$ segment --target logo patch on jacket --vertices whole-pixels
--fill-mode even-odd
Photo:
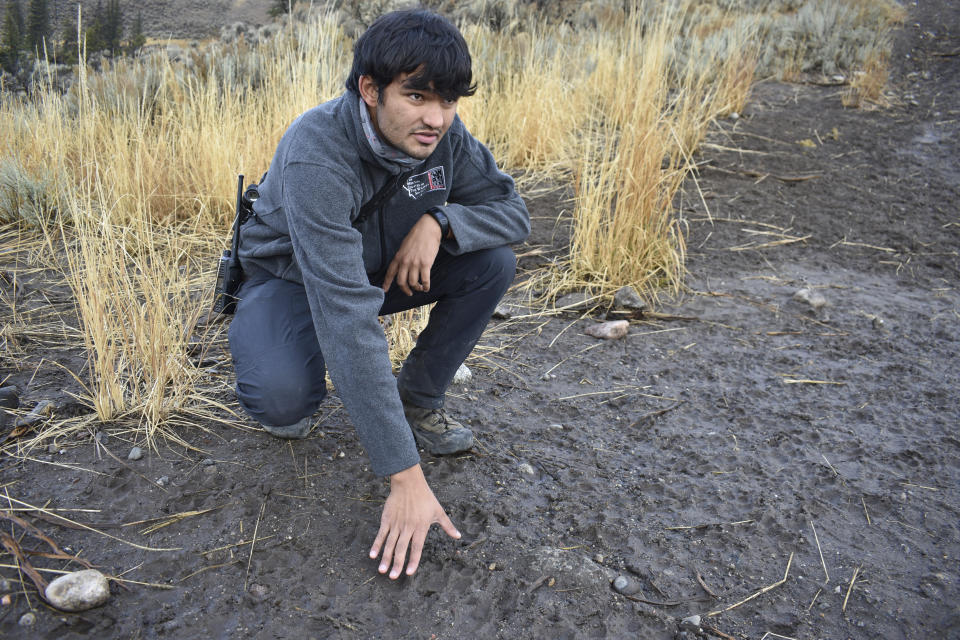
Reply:
[[[418,199],[422,196],[427,193],[446,189],[444,169],[442,165],[430,169],[426,172],[409,177],[404,186],[404,187],[411,199]]]

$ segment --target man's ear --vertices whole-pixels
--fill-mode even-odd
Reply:
[[[371,108],[376,108],[378,103],[379,95],[379,90],[375,82],[371,76],[365,75],[360,75],[358,82],[358,88],[361,96],[365,103]]]

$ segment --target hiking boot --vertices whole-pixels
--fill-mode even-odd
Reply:
[[[418,444],[431,454],[438,455],[444,455],[457,453],[469,450],[473,445],[473,433],[467,428],[452,418],[441,408],[435,409],[423,408],[404,404],[404,410],[405,416],[412,430]]]
[[[263,424],[260,425],[266,432],[276,437],[284,439],[302,439],[308,436],[312,427],[312,416],[307,416],[296,423],[285,426],[270,426]]]

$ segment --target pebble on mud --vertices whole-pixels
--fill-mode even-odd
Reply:
[[[15,386],[7,386],[5,387],[0,387],[0,407],[12,409],[17,409],[20,405],[19,389]]]
[[[627,285],[618,289],[614,296],[613,302],[616,308],[629,309],[639,311],[643,311],[647,309],[647,305],[632,286]]]
[[[680,625],[681,629],[695,631],[699,630],[701,623],[701,615],[692,615],[681,620]]]
[[[28,612],[20,617],[18,624],[25,627],[29,626],[33,626],[36,622],[36,615],[32,612]]]
[[[156,482],[158,485],[162,487],[168,484],[169,484],[170,480],[168,476],[163,476],[159,478],[158,478]]]
[[[258,602],[264,600],[268,595],[268,588],[263,585],[255,583],[250,586],[249,591],[250,594],[253,599]]]
[[[142,459],[144,454],[142,448],[135,446],[131,448],[131,449],[127,456],[129,460],[136,461]]]
[[[617,320],[588,326],[585,330],[586,334],[597,338],[611,340],[622,338],[627,335],[629,328],[629,322],[625,320]]]
[[[106,577],[94,568],[63,575],[50,582],[44,592],[47,601],[53,606],[64,611],[75,612],[84,611],[102,605],[109,599],[110,593],[109,584]]]
[[[15,422],[15,427],[26,427],[31,426],[52,415],[54,408],[53,403],[48,400],[42,400],[31,410],[29,414],[19,417]]]
[[[595,302],[591,296],[585,292],[575,292],[563,296],[555,301],[554,305],[555,309],[566,311],[574,311],[583,310],[591,307]]]
[[[639,584],[631,578],[623,575],[618,575],[613,582],[613,588],[619,593],[626,595],[632,595],[636,593],[640,590]]]
[[[469,382],[472,377],[472,373],[466,364],[461,364],[454,375],[453,380],[453,384],[461,385]]]
[[[534,476],[536,472],[530,463],[524,462],[518,466],[520,472],[526,475]]]
[[[512,312],[509,307],[501,304],[496,307],[492,315],[493,319],[508,319],[512,317]]]
[[[811,306],[816,311],[818,311],[827,305],[827,300],[822,294],[814,290],[808,288],[804,288],[795,292],[793,296],[794,301],[805,303]]]

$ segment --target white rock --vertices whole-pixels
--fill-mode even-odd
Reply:
[[[109,584],[106,577],[98,571],[93,569],[88,569],[61,576],[49,583],[45,591],[45,595],[48,602],[55,607],[64,611],[75,612],[84,611],[102,605],[109,599],[110,593]]]
[[[134,461],[142,459],[144,455],[141,447],[133,446],[128,454],[128,459]]]
[[[465,364],[461,364],[456,373],[454,374],[453,383],[459,385],[465,384],[470,381],[472,377],[472,373],[468,367]]]
[[[680,624],[681,628],[687,630],[699,630],[701,623],[701,616],[697,615],[693,615],[682,619]]]
[[[627,335],[629,327],[629,322],[625,320],[617,320],[588,326],[585,330],[586,334],[597,338],[610,340],[622,338]]]
[[[32,612],[28,612],[19,618],[18,624],[25,627],[28,626],[33,626],[36,622],[36,615]]]
[[[816,291],[808,288],[804,288],[795,292],[793,296],[793,300],[809,304],[813,309],[817,311],[826,306],[827,302],[826,298],[823,295]]]
[[[535,471],[531,464],[524,462],[519,465],[519,471],[524,474],[532,476],[535,475]]]

